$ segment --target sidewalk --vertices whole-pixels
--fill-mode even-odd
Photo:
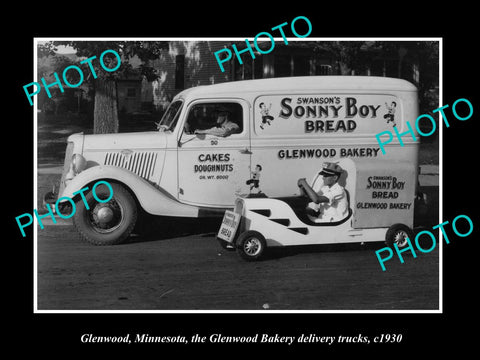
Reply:
[[[60,174],[61,176],[63,169],[63,165],[53,164],[39,164],[37,168],[37,174],[40,175],[56,174]]]

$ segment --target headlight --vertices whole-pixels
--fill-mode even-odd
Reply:
[[[74,170],[75,174],[78,174],[85,169],[87,162],[85,158],[82,155],[78,154],[74,154],[72,157],[72,161],[71,161],[73,172]]]
[[[67,182],[71,180],[78,174],[85,169],[87,162],[85,158],[82,155],[78,154],[74,154],[72,157],[69,168],[64,180],[66,185],[68,183]]]

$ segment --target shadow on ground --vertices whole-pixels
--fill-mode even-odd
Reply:
[[[155,241],[194,235],[209,236],[215,237],[221,224],[222,218],[194,218],[172,217],[155,216],[146,214],[142,214],[139,218],[132,235],[126,243],[133,243]]]

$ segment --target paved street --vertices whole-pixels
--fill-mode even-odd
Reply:
[[[217,228],[213,223],[209,229],[199,229],[188,235],[188,225],[179,224],[179,228],[185,229],[182,234],[164,239],[160,236],[149,239],[133,238],[129,244],[104,247],[93,246],[80,240],[72,225],[46,226],[44,230],[38,230],[38,310],[49,310],[260,310],[359,310],[438,309],[439,273],[438,249],[426,254],[420,254],[417,258],[407,255],[404,265],[395,258],[386,263],[387,270],[383,273],[374,252],[384,244],[302,247],[272,251],[263,262],[245,263],[236,253],[224,250],[217,243],[214,236]]]

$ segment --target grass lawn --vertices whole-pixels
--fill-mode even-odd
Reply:
[[[92,127],[89,123],[86,115],[82,115],[70,114],[45,116],[43,113],[39,113],[37,119],[37,155],[39,168],[52,165],[63,164],[67,140],[69,135],[80,132],[88,133],[92,133]]]

